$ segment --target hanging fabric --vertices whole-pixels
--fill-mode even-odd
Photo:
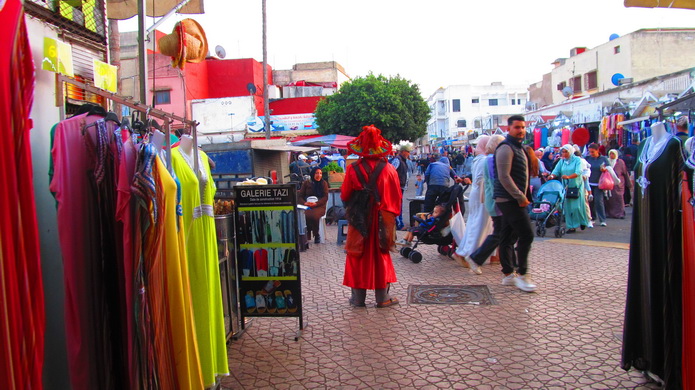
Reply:
[[[0,214],[0,308],[0,335],[4,351],[0,356],[0,389],[41,389],[43,382],[42,372],[44,357],[45,311],[38,233],[33,185],[33,171],[29,131],[34,126],[29,116],[33,102],[34,84],[34,66],[27,35],[22,3],[18,0],[8,0],[0,2],[0,80],[0,130],[3,142],[0,157]]]

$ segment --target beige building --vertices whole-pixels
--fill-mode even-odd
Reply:
[[[690,68],[695,66],[695,29],[677,28],[663,28],[659,29],[641,29],[621,37],[618,37],[592,49],[579,47],[571,50],[569,58],[558,58],[552,63],[555,67],[551,72],[543,76],[543,80],[529,87],[530,99],[535,109],[611,89],[619,85],[640,81]]]
[[[320,62],[295,64],[290,70],[273,70],[272,78],[275,85],[282,89],[282,98],[314,96],[326,96],[335,93],[341,84],[351,79],[347,74],[344,68],[338,63],[334,61]]]

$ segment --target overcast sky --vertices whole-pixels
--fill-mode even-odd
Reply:
[[[488,84],[493,81],[525,85],[541,80],[543,74],[552,70],[551,62],[556,58],[569,56],[570,49],[578,46],[595,47],[607,41],[612,33],[623,35],[641,28],[694,27],[695,10],[625,8],[622,0],[431,0],[427,1],[395,0],[267,0],[268,34],[268,60],[273,69],[289,69],[296,63],[334,60],[342,65],[350,77],[363,76],[370,72],[387,75],[399,75],[418,84],[424,97],[428,97],[437,87],[460,84]],[[228,59],[252,57],[262,62],[262,21],[260,0],[205,0],[205,15],[189,15],[201,23],[206,32],[211,50],[217,45],[224,46]],[[160,30],[170,32],[175,22],[189,16],[177,15],[161,25]],[[120,23],[121,32],[136,30],[136,17]],[[148,26],[154,22],[148,17]]]

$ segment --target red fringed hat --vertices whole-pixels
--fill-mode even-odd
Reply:
[[[377,158],[385,156],[392,151],[392,143],[381,136],[381,130],[373,125],[368,126],[364,126],[362,131],[359,136],[347,144],[347,148],[353,153],[360,156],[370,158]]]

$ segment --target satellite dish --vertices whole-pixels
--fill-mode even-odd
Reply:
[[[215,53],[220,59],[224,59],[226,56],[226,52],[224,48],[220,45],[217,45],[215,48]]]
[[[529,101],[525,103],[525,109],[528,111],[535,109],[535,104],[533,102]]]
[[[562,91],[563,96],[568,97],[572,96],[574,92],[572,88],[573,87],[567,86],[563,88]]]
[[[254,95],[257,91],[256,86],[252,83],[248,83],[247,85],[247,89],[249,92],[249,94]]]
[[[611,81],[613,85],[618,86],[620,85],[620,80],[626,77],[623,74],[617,73],[611,77]]]

